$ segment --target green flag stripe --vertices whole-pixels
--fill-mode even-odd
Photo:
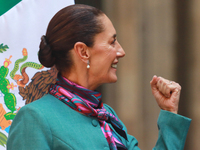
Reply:
[[[0,17],[2,15],[10,9],[21,1],[22,0],[0,0]]]

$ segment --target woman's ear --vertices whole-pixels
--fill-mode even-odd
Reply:
[[[76,42],[74,46],[75,53],[77,54],[82,61],[87,62],[90,56],[89,49],[87,45],[85,43],[81,42]]]

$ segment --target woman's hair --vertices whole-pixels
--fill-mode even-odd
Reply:
[[[72,5],[64,8],[59,11],[55,15],[51,20],[49,24],[46,32],[46,36],[42,36],[41,40],[39,53],[38,57],[41,64],[46,67],[51,67],[55,65],[58,71],[68,71],[71,67],[73,63],[70,53],[70,50],[73,49],[75,42],[81,42],[85,43],[88,47],[92,47],[94,43],[94,36],[99,33],[103,32],[103,26],[100,21],[98,17],[104,14],[101,10],[91,6],[80,4],[75,4],[77,5]]]

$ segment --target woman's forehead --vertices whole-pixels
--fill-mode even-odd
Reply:
[[[112,23],[109,18],[105,15],[103,15],[99,18],[104,30],[102,30],[104,31],[96,35],[108,36],[106,37],[110,38],[113,38],[114,37],[115,39],[116,35],[116,31]]]

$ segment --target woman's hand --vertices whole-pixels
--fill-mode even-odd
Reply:
[[[150,81],[152,92],[158,104],[161,109],[169,111],[177,114],[178,110],[178,107],[180,95],[181,87],[178,83],[171,81],[168,80],[161,77],[153,76],[152,80]]]

